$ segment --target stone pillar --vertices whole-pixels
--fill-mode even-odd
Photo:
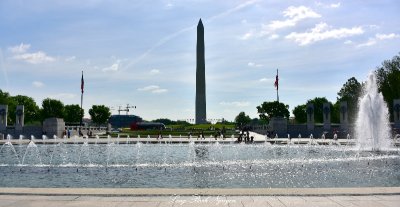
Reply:
[[[50,138],[54,136],[55,134],[58,138],[62,138],[65,128],[65,123],[63,119],[59,118],[48,118],[44,120],[43,125],[43,131],[46,135],[46,136]]]
[[[394,121],[395,127],[400,128],[400,99],[395,99],[393,102],[393,109]]]
[[[323,125],[325,130],[330,130],[331,128],[331,114],[330,103],[324,103],[323,106],[323,121],[324,125]]]
[[[7,126],[7,120],[8,110],[8,106],[6,105],[0,105],[0,132],[3,131],[5,131]]]
[[[307,128],[309,131],[313,131],[314,129],[314,105],[312,103],[308,103],[310,104],[307,104],[306,110],[307,114]]]
[[[343,130],[347,130],[348,128],[348,108],[347,103],[346,101],[342,101],[340,104],[340,128]]]
[[[15,128],[15,130],[20,131],[22,131],[24,126],[24,105],[17,105],[16,110]]]
[[[274,137],[276,133],[279,137],[283,137],[286,136],[287,132],[287,119],[286,119],[282,117],[272,117],[269,124],[271,130],[274,131]]]

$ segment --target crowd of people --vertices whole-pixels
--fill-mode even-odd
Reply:
[[[252,143],[254,141],[254,137],[252,136],[250,136],[249,130],[242,130],[237,140],[238,143],[244,142],[247,143]]]
[[[65,137],[69,138],[71,137],[71,131],[70,129],[66,129],[65,131],[64,129],[63,136],[67,136]],[[91,137],[93,136],[93,134],[92,130],[88,130],[86,136]],[[78,130],[79,137],[80,136],[84,136],[83,132],[81,131],[83,130]]]

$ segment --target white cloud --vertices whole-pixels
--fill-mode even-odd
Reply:
[[[160,70],[156,69],[152,69],[150,72],[151,75],[155,75],[160,73]]]
[[[9,50],[13,53],[25,53],[28,49],[29,51],[29,49],[31,45],[29,44],[20,43],[22,44],[18,45],[17,45],[9,48]]]
[[[47,55],[45,52],[39,51],[38,52],[32,53],[26,53],[14,55],[13,58],[17,60],[22,60],[29,63],[34,64],[38,64],[42,63],[51,62],[55,61],[55,58],[52,57]]]
[[[241,40],[245,40],[249,39],[254,36],[254,32],[252,31],[250,31],[246,33],[240,37]]]
[[[102,70],[105,71],[117,71],[119,67],[119,64],[117,63],[112,64],[110,67],[103,68]]]
[[[30,48],[31,45],[29,44],[20,43],[22,44],[8,48],[14,54],[12,58],[17,60],[21,60],[32,64],[37,64],[41,63],[52,62],[56,60],[56,59],[52,57],[47,55],[45,52],[41,51],[36,52],[32,53],[27,53],[27,52]]]
[[[225,106],[229,106],[242,107],[249,106],[250,104],[250,102],[244,101],[235,101],[231,102],[221,102],[218,104]]]
[[[358,44],[356,47],[366,47],[371,46],[376,44],[380,41],[392,39],[396,38],[400,38],[400,35],[394,33],[386,34],[381,34],[379,33],[375,35],[375,37],[371,38],[369,38],[366,42]]]
[[[294,19],[299,20],[307,18],[318,18],[322,16],[311,9],[307,7],[303,6],[296,7],[292,6],[289,6],[283,13],[285,17],[288,17]]]
[[[293,27],[303,20],[308,19],[316,18],[320,18],[321,14],[318,13],[309,7],[303,6],[290,6],[282,12],[285,19],[281,20],[274,20],[270,21],[268,25],[262,25],[262,28],[260,32],[257,36],[262,36],[269,35],[268,39],[272,40],[277,39],[281,36],[277,35],[279,34],[273,33],[277,30],[290,27]],[[319,2],[317,2],[317,5],[320,6],[335,8],[339,7],[342,4],[339,2],[335,4],[326,5]],[[251,33],[246,33],[241,39],[247,39],[250,37],[255,35]],[[294,35],[298,33],[293,33]]]
[[[120,60],[118,60],[110,66],[108,67],[103,68],[102,71],[106,72],[109,71],[118,71],[120,64]]]
[[[344,43],[344,44],[349,45],[349,44],[353,44],[354,43],[350,40],[346,40]]]
[[[263,82],[270,82],[274,81],[274,79],[266,78],[262,78],[258,81]]]
[[[165,6],[166,9],[171,9],[174,5],[170,2],[168,2]]]
[[[257,64],[253,62],[249,62],[248,65],[250,67],[261,67],[264,65],[260,64]]]
[[[341,6],[341,3],[339,2],[335,4],[334,3],[330,4],[330,8],[337,8]]]
[[[341,6],[341,2],[328,4],[325,4],[321,2],[316,2],[316,5],[321,7],[328,8],[339,8]]]
[[[35,81],[31,83],[33,84],[32,85],[37,88],[42,88],[44,85],[45,84],[39,81]]]
[[[270,35],[268,39],[272,40],[280,38],[279,37],[279,35],[275,34],[271,34],[273,35]]]
[[[388,34],[379,34],[379,33],[375,35],[376,39],[383,40],[390,39],[399,38],[400,36],[399,34],[392,33]]]
[[[367,26],[371,29],[378,29],[381,27],[377,25],[369,25]]]
[[[273,31],[279,29],[287,27],[291,27],[296,25],[296,21],[291,20],[293,19],[290,19],[282,21],[276,20],[271,21],[271,23],[267,25],[269,29]]]
[[[149,85],[151,86],[147,86],[142,88],[137,89],[140,91],[149,91],[157,89],[159,89],[159,86],[153,85]]]
[[[267,30],[266,33],[276,30],[288,27],[292,27],[294,26],[300,21],[304,19],[311,18],[319,18],[322,16],[321,15],[317,13],[310,8],[303,6],[296,7],[292,6],[291,6],[284,11],[283,12],[284,17],[288,17],[288,19],[282,20],[274,20],[269,23],[266,27],[265,29]]]
[[[74,61],[76,58],[76,56],[71,56],[66,58],[65,59],[66,62]]]
[[[159,86],[155,85],[151,85],[141,88],[136,89],[139,91],[147,91],[153,93],[164,93],[168,91],[167,89],[160,88]]]
[[[371,37],[368,41],[357,45],[356,47],[366,47],[374,45],[377,43],[376,39],[372,38]]]
[[[156,89],[151,92],[153,93],[164,93],[168,91],[167,89],[163,89],[159,88],[161,89]]]
[[[320,41],[328,39],[339,39],[356,35],[364,34],[364,30],[360,27],[344,28],[334,29],[330,29],[326,23],[319,23],[313,28],[307,32],[301,33],[293,32],[286,36],[286,39],[292,40],[302,46],[311,44]]]

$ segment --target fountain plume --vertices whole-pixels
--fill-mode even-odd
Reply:
[[[355,128],[355,136],[357,140],[357,147],[362,150],[372,150],[376,151],[390,148],[390,129],[389,114],[387,105],[383,98],[382,93],[378,92],[378,88],[376,80],[376,75],[372,72],[368,75],[368,79],[365,84],[362,95],[359,99],[358,105],[359,109],[356,121]]]

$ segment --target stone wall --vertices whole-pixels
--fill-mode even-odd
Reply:
[[[7,134],[11,135],[13,139],[19,139],[21,134],[23,137],[23,139],[30,139],[32,135],[33,136],[36,138],[41,138],[42,134],[42,127],[40,126],[24,126],[22,130],[16,130],[16,128],[14,127],[7,127],[6,130],[1,130],[0,133],[0,139],[5,139],[7,135]]]
[[[333,138],[333,133],[337,133],[339,138],[346,138],[348,134],[352,135],[352,131],[342,130],[340,129],[340,125],[338,124],[333,124],[331,125],[331,129],[329,130],[324,129],[324,128],[323,124],[315,124],[313,130],[309,130],[307,124],[291,124],[287,125],[287,131],[282,131],[276,132],[271,129],[267,130],[268,129],[261,129],[257,127],[253,127],[253,131],[264,135],[269,134],[267,133],[271,134],[270,137],[274,137],[277,133],[279,138],[286,138],[289,134],[291,138],[297,138],[299,134],[300,134],[302,138],[304,138],[309,137],[312,133],[314,138],[321,138],[324,133],[326,138]]]

